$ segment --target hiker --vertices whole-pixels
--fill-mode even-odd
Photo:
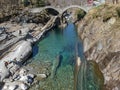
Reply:
[[[113,4],[118,4],[119,3],[118,0],[112,0]]]
[[[21,29],[20,31],[19,29],[19,35],[23,34],[22,33]]]

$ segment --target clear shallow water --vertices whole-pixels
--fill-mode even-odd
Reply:
[[[52,61],[56,60],[57,55],[60,54],[62,55],[63,59],[61,63],[61,65],[65,66],[66,65],[69,63],[70,63],[69,61],[71,61],[71,63],[72,64],[72,60],[70,59],[73,59],[75,54],[75,44],[77,40],[77,36],[76,29],[74,25],[75,24],[70,24],[63,30],[59,29],[55,30],[53,30],[47,33],[44,39],[39,42],[38,44],[33,47],[33,58],[34,60],[45,61],[49,61],[54,62]]]
[[[41,82],[38,88],[33,90],[73,90],[74,90],[74,63],[76,58],[76,42],[78,46],[77,50],[78,54],[77,55],[81,57],[82,59],[82,63],[79,70],[77,78],[78,78],[78,80],[76,86],[77,89],[76,90],[102,90],[98,87],[101,87],[102,85],[101,83],[103,79],[99,69],[95,69],[99,67],[93,62],[87,62],[84,57],[83,52],[83,48],[81,43],[78,37],[75,25],[73,24],[68,24],[68,26],[62,30],[63,29],[58,29],[58,28],[51,31],[46,34],[44,39],[40,40],[41,41],[34,45],[33,48],[33,54],[32,61],[31,63],[35,65],[38,69],[38,71],[41,71],[40,63],[42,62],[43,63],[50,62],[53,64],[49,67],[47,68],[50,70],[47,70],[51,73],[50,75],[45,81]],[[98,75],[96,74],[97,72],[98,74]],[[30,89],[32,90],[34,89]]]
[[[73,66],[75,58],[75,45],[77,40],[78,40],[76,28],[74,24],[70,23],[67,27],[62,30],[63,29],[56,29],[51,31],[46,34],[44,39],[43,39],[39,42],[33,47],[33,61],[38,63],[39,62],[50,61],[53,65],[51,67],[51,74],[52,72],[52,68],[54,64],[55,63],[56,63],[55,60],[57,60],[57,56],[60,55],[62,57],[57,68],[56,72],[55,72],[56,74],[53,79],[51,79],[51,75],[47,80],[46,79],[42,87],[41,88],[45,89],[46,90],[73,90],[73,78],[74,80],[73,72],[74,68]]]

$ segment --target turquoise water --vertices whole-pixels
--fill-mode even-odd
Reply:
[[[74,24],[70,23],[66,28],[62,29],[56,28],[46,33],[45,38],[44,38],[34,45],[33,48],[32,64],[34,64],[38,69],[36,70],[40,73],[42,71],[41,68],[41,63],[44,63],[42,67],[46,66],[45,65],[45,63],[50,62],[51,64],[51,66],[47,67],[47,69],[50,74],[49,74],[47,79],[42,82],[39,83],[39,87],[36,89],[33,90],[37,90],[74,90],[74,68],[76,57],[76,55],[80,57],[81,57],[82,61],[80,68],[78,72],[77,81],[76,85],[75,85],[77,89],[75,90],[101,90],[100,87],[104,84],[101,84],[102,76],[98,67],[96,63],[87,61],[84,56],[83,53],[83,47],[78,37],[76,28]],[[77,49],[76,47],[77,45]],[[77,54],[76,52],[77,50]],[[30,89],[32,90],[34,89]]]
[[[33,57],[35,60],[44,61],[49,61],[54,62],[52,61],[56,60],[57,55],[60,54],[62,55],[63,59],[61,63],[64,66],[71,63],[72,65],[72,61],[75,55],[75,44],[77,40],[77,36],[76,29],[74,25],[75,24],[69,24],[66,28],[62,30],[63,29],[59,29],[53,30],[47,33],[44,39],[39,42],[38,44],[33,47],[34,48],[33,51]],[[38,51],[36,47],[40,47],[38,49]]]
[[[43,62],[48,61],[52,63],[51,69],[50,71],[52,76],[52,73],[55,73],[54,79],[53,77],[52,80],[50,75],[47,80],[46,79],[42,87],[40,88],[47,90],[73,90],[74,77],[73,73],[74,67],[73,67],[75,59],[75,45],[77,40],[78,40],[76,27],[75,26],[74,24],[70,23],[66,28],[62,29],[56,28],[47,33],[44,38],[33,47],[33,61],[38,63],[39,62]],[[59,62],[59,65],[55,67],[57,68],[55,72],[52,72],[52,67],[55,66],[57,58],[60,54],[61,58]]]

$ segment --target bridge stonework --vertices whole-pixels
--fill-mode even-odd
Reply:
[[[88,2],[90,0],[50,0],[48,1],[52,4],[49,6],[48,6],[37,8],[31,9],[30,12],[35,13],[39,13],[44,10],[48,9],[52,9],[56,11],[60,14],[64,14],[62,13],[69,9],[72,8],[77,8],[81,9],[87,13],[90,9],[94,7],[92,2],[91,6]]]
[[[78,5],[83,6],[81,5],[85,6],[83,5],[87,4],[88,0],[48,0],[51,4],[51,6],[58,7],[62,8],[65,7],[72,5]]]
[[[52,6],[48,6],[37,8],[30,9],[30,12],[35,13],[39,13],[43,11],[44,10],[48,9],[52,9],[56,11],[60,14],[62,14],[67,10],[71,8],[77,8],[81,9],[87,13],[89,9],[93,8],[89,6],[85,6],[75,5],[69,5],[71,6],[67,6],[62,8]]]

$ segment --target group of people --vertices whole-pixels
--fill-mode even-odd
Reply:
[[[119,2],[119,0],[112,0],[113,4],[118,4]]]
[[[87,0],[87,3],[90,4],[95,4],[93,3],[97,4],[104,3],[109,3],[118,4],[119,2],[119,0]]]

